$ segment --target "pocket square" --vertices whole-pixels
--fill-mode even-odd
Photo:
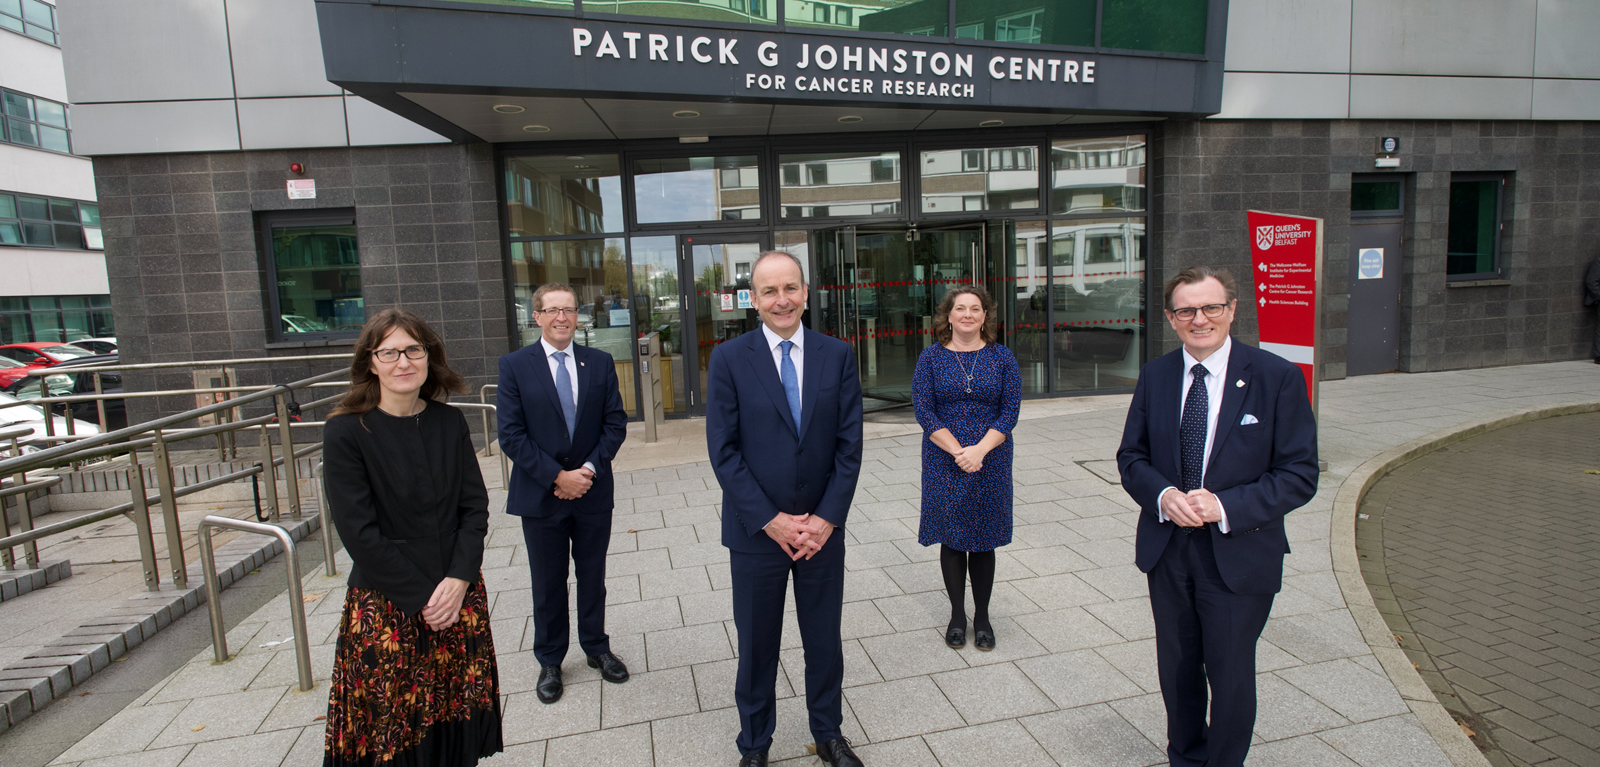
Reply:
[[[1260,421],[1253,415],[1249,414],[1245,414],[1241,420],[1239,425],[1249,425],[1258,423]]]

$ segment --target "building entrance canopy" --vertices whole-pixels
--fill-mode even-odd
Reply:
[[[553,129],[525,105],[497,121],[486,118],[485,96],[524,97],[582,107],[577,98],[828,107],[1016,113],[1050,117],[1021,124],[1052,124],[1078,115],[1203,116],[1220,111],[1222,62],[1220,41],[1209,55],[1128,52],[1063,46],[865,33],[838,34],[686,21],[585,17],[480,6],[457,8],[320,0],[318,14],[327,79],[440,133],[461,140],[493,140],[494,125],[515,123],[520,135],[497,140],[523,140],[622,137],[593,130],[576,134]],[[707,132],[728,133],[713,120],[701,123]],[[746,124],[744,133],[768,132]]]

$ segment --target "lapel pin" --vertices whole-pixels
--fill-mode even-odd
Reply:
[[[1242,388],[1246,385],[1244,379],[1240,379],[1236,381],[1236,387]]]
[[[583,362],[579,362],[580,367],[582,367],[586,365],[587,364]],[[1240,385],[1242,385],[1242,380],[1241,383]]]

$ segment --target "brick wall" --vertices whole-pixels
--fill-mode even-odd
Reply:
[[[1352,174],[1373,173],[1374,145],[1379,136],[1399,136],[1402,141],[1400,176],[1406,180],[1400,369],[1415,372],[1586,358],[1596,319],[1582,307],[1581,276],[1588,262],[1600,253],[1600,124],[1576,122],[1225,120],[1161,122],[1153,135],[1153,214],[1162,279],[1187,265],[1211,262],[1247,274],[1250,260],[1244,212],[1253,209],[1324,218],[1326,224],[1323,284],[1324,377],[1344,378],[1349,257],[1349,192]],[[1508,284],[1448,287],[1445,274],[1450,173],[1480,171],[1508,172],[1501,251],[1502,274]],[[1234,334],[1254,344],[1257,335],[1255,310],[1242,300]],[[1152,311],[1155,353],[1177,348],[1171,329]]]
[[[269,343],[259,216],[266,211],[335,208],[355,208],[364,304],[368,315],[396,305],[418,314],[443,336],[452,366],[468,380],[474,401],[479,385],[493,382],[497,358],[508,350],[504,271],[492,149],[486,144],[473,144],[103,157],[94,160],[113,306],[123,362],[160,362],[349,352],[350,342]],[[241,367],[244,383],[283,383],[348,364],[330,361]],[[129,401],[130,417],[141,420],[194,407],[192,397]],[[291,162],[302,162],[317,185],[317,199],[289,201],[285,189]],[[132,377],[129,389],[188,388],[193,380],[187,370]]]

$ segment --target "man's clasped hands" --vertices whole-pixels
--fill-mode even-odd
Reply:
[[[792,560],[797,560],[803,557],[808,560],[818,553],[831,535],[835,527],[831,522],[814,514],[793,515],[779,512],[764,529],[767,534],[778,543]]]
[[[1184,493],[1174,488],[1170,488],[1161,496],[1160,505],[1167,518],[1179,526],[1190,527],[1198,527],[1206,523],[1219,523],[1222,518],[1222,507],[1216,496],[1209,490],[1200,488]]]

